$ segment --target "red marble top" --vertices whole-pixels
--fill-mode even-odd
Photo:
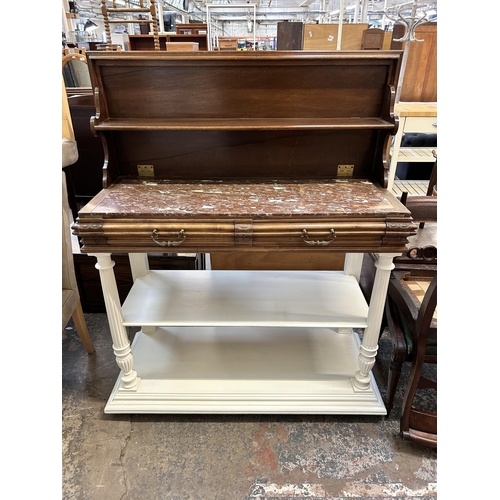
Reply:
[[[135,217],[154,216],[177,217],[283,217],[364,215],[382,217],[390,213],[404,213],[408,211],[389,192],[366,180],[284,181],[193,181],[179,182],[160,180],[123,179],[102,192],[80,212],[83,214],[96,215],[100,214],[112,217]]]

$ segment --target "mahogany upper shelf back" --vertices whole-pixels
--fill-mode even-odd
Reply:
[[[153,165],[155,177],[166,179],[290,178],[295,179],[338,178],[339,165],[351,165],[353,179],[369,179],[386,188],[389,145],[397,126],[393,111],[401,51],[286,52],[238,53],[205,52],[199,53],[135,52],[88,52],[88,59],[95,95],[97,113],[91,124],[93,131],[102,137],[106,158],[104,169],[104,188],[121,176],[137,177],[138,165]]]

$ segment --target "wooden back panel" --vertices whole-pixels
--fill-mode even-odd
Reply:
[[[353,165],[352,177],[373,179],[384,186],[390,137],[397,130],[393,109],[401,53],[391,51],[320,52],[228,53],[170,53],[156,52],[88,52],[88,58],[92,81],[95,88],[97,114],[93,122],[93,129],[103,137],[106,161],[105,187],[120,175],[137,176],[138,165],[154,165],[154,176],[164,178],[336,178],[339,165]]]

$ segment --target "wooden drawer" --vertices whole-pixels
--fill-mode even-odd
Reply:
[[[417,133],[437,133],[437,115],[432,117],[407,117],[405,123],[404,128],[404,132]]]
[[[156,219],[129,219],[114,219],[104,220],[100,223],[86,224],[85,220],[79,224],[77,234],[83,237],[85,246],[94,248],[98,251],[106,250],[123,252],[146,251],[156,252],[165,251],[195,252],[203,250],[230,248],[234,246],[234,224],[231,220],[227,222],[215,221],[192,221]]]
[[[221,50],[225,50],[229,49],[236,50],[238,45],[237,40],[219,40],[219,49]]]
[[[355,220],[339,217],[319,221],[311,219],[297,220],[254,220],[250,219],[220,220],[139,219],[107,219],[100,221],[80,220],[75,234],[83,237],[84,251],[95,252],[109,251],[116,252],[172,251],[181,252],[207,252],[219,250],[259,250],[328,251],[344,252],[349,251],[364,251],[375,248],[379,250],[404,247],[408,230],[414,226],[411,220],[397,217],[392,223],[390,219],[368,217]]]
[[[253,248],[287,248],[300,250],[315,249],[343,250],[355,246],[360,248],[377,246],[381,245],[387,229],[385,220],[376,221],[368,220],[358,221],[334,219],[319,222],[311,220],[282,222],[284,221],[265,222],[257,221],[253,223],[251,239]]]

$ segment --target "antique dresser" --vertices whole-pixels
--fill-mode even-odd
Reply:
[[[393,258],[404,252],[407,239],[417,231],[409,211],[387,190],[389,146],[398,126],[393,111],[401,51],[280,52],[97,52],[87,53],[97,110],[89,126],[102,140],[104,152],[103,190],[82,209],[73,227],[83,244],[82,251],[96,256],[117,363],[121,371],[104,411],[108,413],[262,413],[385,414],[385,408],[372,374],[387,285]],[[148,265],[148,252],[304,252],[344,252],[346,257],[343,271],[152,271]],[[128,253],[134,284],[124,303],[119,303],[111,253]],[[362,260],[366,251],[378,255],[372,297],[368,305],[358,285]],[[141,327],[130,344],[127,327]]]

